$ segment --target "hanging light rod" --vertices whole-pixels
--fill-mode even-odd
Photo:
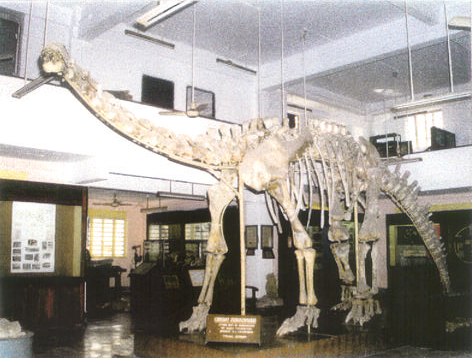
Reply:
[[[134,30],[125,29],[124,34],[133,37],[153,43],[165,47],[172,49],[176,48],[175,47],[175,44],[146,35],[139,32],[133,31]]]
[[[397,112],[412,109],[419,107],[431,105],[438,104],[451,101],[464,99],[471,98],[471,92],[467,91],[468,92],[461,92],[451,93],[444,95],[426,98],[419,100],[408,102],[401,104],[393,106],[391,109],[392,112]]]
[[[156,197],[161,198],[176,199],[189,200],[202,201],[206,200],[206,197],[202,195],[190,194],[181,193],[173,192],[168,192],[158,191],[156,195]]]
[[[256,75],[257,73],[258,72],[254,70],[243,66],[235,63],[230,60],[225,60],[217,57],[216,62],[219,63],[236,68],[250,73]]]
[[[147,29],[149,27],[166,18],[171,16],[187,7],[192,5],[198,1],[194,0],[168,0],[166,1],[159,1],[159,5],[144,14],[136,19],[137,25],[143,27]]]

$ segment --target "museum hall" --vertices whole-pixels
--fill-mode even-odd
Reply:
[[[0,0],[0,358],[302,357],[385,358],[472,357],[472,165],[471,0]]]

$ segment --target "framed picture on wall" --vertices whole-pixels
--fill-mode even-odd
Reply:
[[[258,245],[258,229],[257,225],[249,225],[251,226],[246,226],[245,231],[246,253],[248,255],[255,255],[255,250],[257,249]]]
[[[275,256],[273,252],[273,226],[271,225],[262,225],[261,228],[261,247],[263,251],[263,258],[271,259],[276,257]]]
[[[194,94],[193,99],[196,105],[199,112],[199,116],[207,118],[215,118],[215,94],[212,92],[197,88],[194,88]],[[188,112],[192,103],[192,87],[188,86],[186,90],[186,109]]]

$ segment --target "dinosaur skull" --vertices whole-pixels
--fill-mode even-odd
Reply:
[[[46,47],[45,47],[41,53],[40,60],[41,65],[44,72],[53,74],[57,74],[61,73],[65,70],[66,66],[66,62],[68,55],[66,49],[61,45],[51,45]]]

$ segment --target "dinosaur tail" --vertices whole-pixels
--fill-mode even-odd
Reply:
[[[441,282],[445,293],[450,292],[450,279],[447,268],[445,247],[434,226],[434,223],[430,220],[429,205],[422,207],[419,205],[417,199],[420,189],[416,181],[408,185],[408,178],[410,174],[407,170],[402,176],[399,172],[398,166],[393,173],[387,169],[382,173],[381,185],[380,189],[391,198],[410,219],[416,228],[438,269]]]

